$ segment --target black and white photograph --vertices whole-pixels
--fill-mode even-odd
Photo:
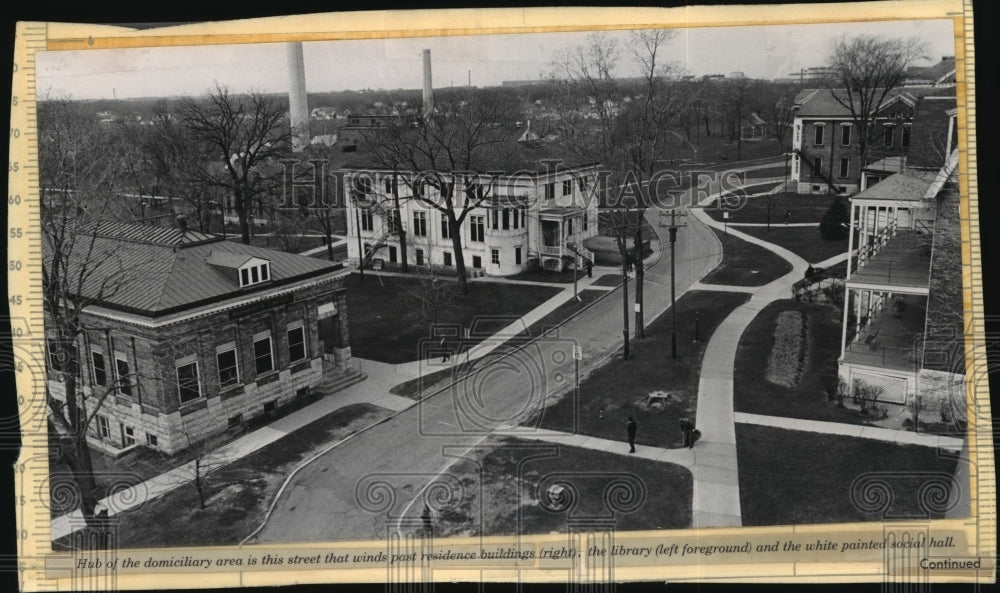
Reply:
[[[859,18],[779,24],[602,27],[515,33],[267,38],[256,42],[129,43],[41,49],[34,53],[37,175],[32,182],[41,262],[31,292],[43,335],[32,413],[48,444],[34,453],[43,478],[33,487],[52,552],[88,560],[115,550],[117,570],[141,573],[344,569],[433,570],[436,564],[485,571],[548,570],[642,579],[644,566],[845,562],[828,574],[852,575],[850,562],[884,563],[891,550],[908,549],[906,563],[960,578],[992,578],[994,557],[977,559],[979,504],[982,472],[992,489],[992,455],[977,457],[976,431],[992,432],[988,395],[971,375],[976,341],[978,221],[970,216],[967,110],[972,100],[956,18]],[[206,546],[240,551],[237,556],[188,554]]]

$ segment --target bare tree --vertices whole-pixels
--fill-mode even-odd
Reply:
[[[373,184],[374,192],[370,194],[388,211],[399,213],[402,201],[411,200],[443,215],[451,238],[460,291],[467,293],[467,273],[463,250],[461,227],[471,212],[493,197],[496,186],[494,182],[498,171],[504,171],[516,159],[503,147],[511,137],[512,122],[516,119],[518,102],[515,96],[497,89],[454,95],[447,100],[435,102],[437,114],[420,121],[404,118],[367,135],[365,139],[377,166],[394,171],[390,187],[385,191]],[[389,228],[405,243],[405,226],[394,221]],[[404,183],[408,190],[406,197],[401,195],[399,189]]]
[[[87,437],[96,416],[108,397],[121,383],[86,392],[78,386],[80,364],[79,345],[86,330],[83,309],[89,305],[112,296],[137,279],[120,258],[114,244],[96,239],[93,229],[103,221],[112,218],[117,206],[113,198],[125,181],[121,164],[121,144],[110,128],[100,125],[69,100],[45,100],[38,105],[40,202],[43,258],[42,273],[42,296],[46,319],[47,353],[50,376],[62,383],[63,399],[59,400],[49,392],[50,384],[46,381],[47,407],[62,455],[80,491],[80,510],[88,521],[93,518],[97,499],[97,484]]]
[[[756,90],[756,81],[746,77],[739,77],[721,81],[719,99],[726,118],[730,142],[735,141],[737,148],[736,161],[742,160],[743,134],[742,126],[749,119],[753,112],[758,98]]]
[[[860,35],[853,37],[841,37],[833,46],[827,64],[836,73],[830,80],[829,90],[833,98],[848,111],[856,130],[860,169],[865,166],[876,137],[876,122],[880,116],[880,112],[892,92],[902,84],[906,77],[906,71],[915,62],[926,55],[926,43],[917,38],[888,38],[872,35]]]
[[[247,95],[234,95],[222,87],[217,87],[207,98],[201,101],[190,99],[183,102],[178,111],[181,122],[191,135],[205,164],[204,168],[194,171],[205,186],[224,189],[232,198],[232,208],[238,216],[242,243],[250,244],[250,224],[255,210],[263,212],[265,199],[270,195],[277,195],[282,179],[279,158],[290,153],[291,133],[285,107],[274,97],[256,91]]]
[[[685,93],[676,80],[677,67],[662,60],[662,48],[677,34],[672,29],[634,31],[624,46],[606,33],[591,34],[584,44],[565,52],[554,60],[555,76],[569,81],[563,95],[560,116],[555,124],[568,147],[586,160],[601,163],[605,169],[604,189],[614,195],[605,195],[604,205],[617,207],[605,212],[614,232],[623,267],[623,276],[627,276],[630,262],[634,262],[636,271],[636,336],[644,338],[643,303],[643,228],[648,190],[642,190],[663,159],[672,127],[680,122],[692,99],[692,93]],[[638,70],[640,77],[638,84],[624,80],[617,73],[624,54]],[[624,355],[628,359],[628,299],[626,282],[623,291],[626,341]]]

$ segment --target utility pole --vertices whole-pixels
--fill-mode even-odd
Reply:
[[[620,239],[625,248],[621,250],[623,254],[622,269],[622,276],[623,282],[622,286],[623,292],[622,296],[623,308],[623,333],[624,341],[623,360],[629,360],[629,311],[628,288],[628,261],[627,254],[628,252],[626,243],[627,239],[626,227],[622,226],[619,230],[620,235]]]
[[[364,256],[362,240],[361,236],[360,217],[359,215],[360,207],[356,199],[354,203],[355,217],[355,223],[357,235],[359,258],[358,268],[360,279],[363,283],[364,275]]]
[[[678,227],[676,223],[676,209],[670,209],[671,220],[671,224],[668,230],[669,232],[670,253],[671,257],[670,261],[671,289],[671,316],[672,320],[671,339],[671,348],[672,358],[676,360],[677,354],[676,329],[677,327],[676,306],[675,255],[675,246]]]

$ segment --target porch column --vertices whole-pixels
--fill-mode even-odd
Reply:
[[[849,239],[847,265],[846,279],[850,280],[852,273],[853,253],[856,213],[856,206],[851,202],[848,232],[849,232]],[[846,287],[845,288],[845,312],[846,310],[847,298]],[[845,328],[846,326],[846,316],[845,318]]]

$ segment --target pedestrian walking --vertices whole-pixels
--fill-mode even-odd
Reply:
[[[446,338],[442,337],[439,344],[442,351],[442,363],[447,362],[450,358],[450,352],[446,344]]]
[[[637,428],[637,425],[632,416],[628,416],[627,433],[628,441],[630,448],[630,453],[635,453],[635,440]]]
[[[792,215],[792,211],[790,209],[786,209],[785,215],[784,218],[784,223],[787,224]]]
[[[592,278],[593,263],[589,260],[585,260],[584,264],[585,268],[588,278]]]
[[[683,446],[690,448],[692,448],[694,443],[693,437],[694,425],[687,417],[680,419],[680,428],[683,434]]]

